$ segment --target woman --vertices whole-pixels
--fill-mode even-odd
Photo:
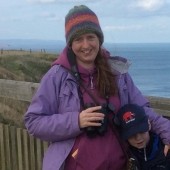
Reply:
[[[53,65],[43,78],[37,91],[33,98],[31,103],[24,117],[26,127],[31,135],[51,143],[44,157],[43,164],[43,170],[100,170],[122,170],[126,169],[127,159],[126,152],[118,136],[111,119],[119,108],[125,104],[130,103],[135,103],[144,107],[149,117],[154,131],[160,134],[165,144],[170,144],[170,134],[168,131],[170,125],[169,121],[156,114],[149,106],[148,100],[144,98],[139,90],[134,84],[130,76],[127,72],[129,63],[126,59],[119,57],[110,57],[109,53],[102,48],[104,37],[96,14],[86,6],[76,6],[70,10],[65,19],[65,32],[67,45]]]

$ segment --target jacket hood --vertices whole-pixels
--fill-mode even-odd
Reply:
[[[57,65],[57,64],[62,66],[68,69],[70,69],[71,68],[67,58],[67,53],[68,47],[66,46],[60,54],[58,58],[52,63],[52,67],[53,65]]]
[[[113,56],[115,57],[110,57],[109,60],[109,65],[110,65],[112,70],[115,75],[123,74],[128,72],[128,70],[131,64],[131,62],[125,58],[118,56]]]

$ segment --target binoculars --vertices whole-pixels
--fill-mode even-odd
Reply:
[[[95,137],[97,135],[103,136],[106,132],[108,127],[109,121],[108,114],[109,114],[114,111],[114,107],[112,105],[108,104],[103,104],[101,109],[97,112],[100,112],[104,114],[105,116],[103,120],[98,122],[102,123],[101,124],[101,126],[95,127],[97,126],[93,126],[87,127],[84,129],[88,137]],[[85,103],[85,107],[86,109],[88,108],[96,106],[92,103],[87,103],[86,105]]]

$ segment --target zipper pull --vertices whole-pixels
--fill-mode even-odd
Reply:
[[[94,88],[93,80],[93,76],[91,74],[90,77],[90,89],[93,90]]]
[[[146,150],[146,146],[144,149],[144,155],[145,163],[147,161]]]

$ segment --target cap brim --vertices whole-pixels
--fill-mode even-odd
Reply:
[[[122,133],[122,138],[126,140],[130,137],[131,137],[137,134],[138,133],[143,133],[149,131],[149,123],[144,122],[139,124],[138,124],[135,126],[130,127],[122,130],[121,135]]]

